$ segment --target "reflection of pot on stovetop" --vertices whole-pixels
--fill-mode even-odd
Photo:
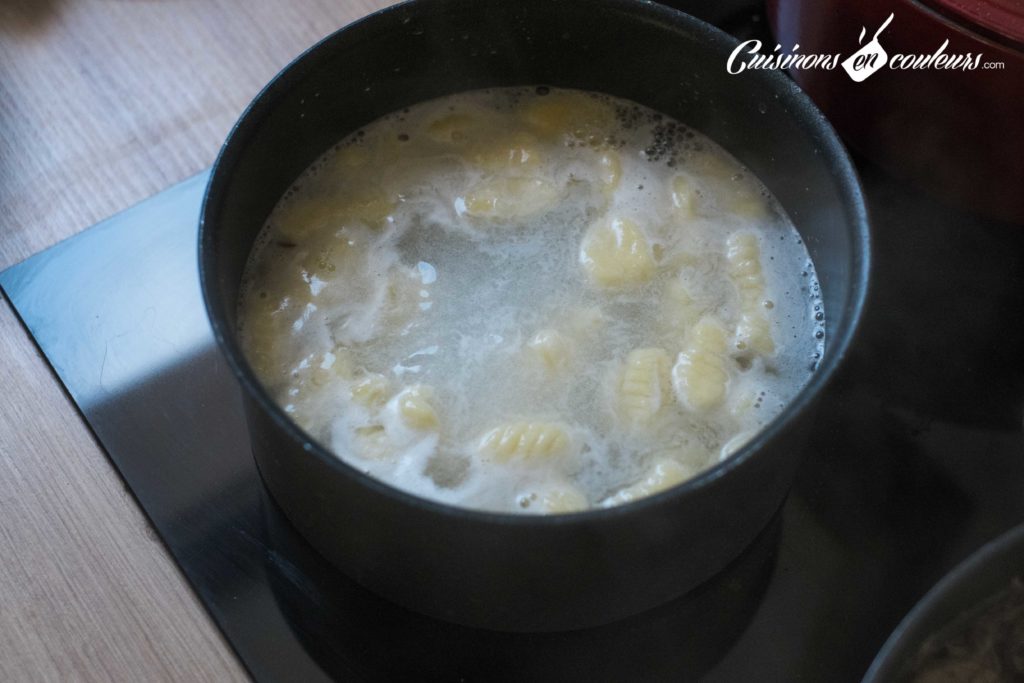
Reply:
[[[602,627],[558,633],[511,633],[474,629],[422,616],[377,597],[337,571],[296,533],[277,505],[266,495],[261,504],[269,545],[265,564],[269,584],[284,616],[308,652],[326,672],[341,681],[361,673],[370,679],[383,674],[388,680],[457,681],[586,680],[590,681],[671,680],[698,680],[729,652],[756,612],[773,575],[782,528],[781,510],[747,549],[722,572],[687,595],[645,613]],[[349,657],[353,649],[361,654],[358,662]]]

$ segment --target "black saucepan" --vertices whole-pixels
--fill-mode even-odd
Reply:
[[[203,291],[215,337],[241,385],[248,416],[254,455],[267,488],[297,529],[329,560],[372,591],[428,615],[475,626],[509,630],[561,630],[605,623],[651,608],[688,591],[726,566],[764,527],[783,500],[792,480],[812,403],[847,351],[864,304],[868,277],[868,225],[862,194],[851,163],[828,123],[796,86],[780,73],[749,70],[732,76],[724,68],[735,43],[727,35],[686,15],[652,3],[628,0],[416,0],[376,13],[328,37],[293,62],[258,95],[232,131],[214,167],[200,217],[200,266]],[[316,443],[289,420],[260,385],[241,352],[235,330],[240,277],[251,246],[271,209],[296,176],[329,146],[383,114],[442,95],[479,87],[543,84],[604,92],[658,109],[707,134],[746,164],[772,191],[796,223],[816,264],[827,314],[825,354],[810,382],[770,426],[726,461],[673,490],[619,508],[552,517],[516,516],[458,509],[413,497],[359,473]]]

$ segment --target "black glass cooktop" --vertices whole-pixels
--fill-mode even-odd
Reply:
[[[336,572],[297,535],[266,496],[251,458],[237,386],[214,346],[199,294],[196,258],[197,216],[207,173],[200,174],[0,274],[0,285],[247,670],[259,681],[378,680],[498,681],[858,681],[895,624],[942,574],[976,548],[1024,519],[1024,226],[996,223],[941,205],[860,161],[874,226],[873,291],[859,340],[845,366],[824,396],[796,485],[773,523],[724,573],[674,603],[608,627],[560,634],[500,634],[443,624],[383,602]],[[748,12],[732,28],[749,30]]]

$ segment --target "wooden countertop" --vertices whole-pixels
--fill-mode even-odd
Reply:
[[[144,2],[117,0],[0,0],[0,270],[209,166],[233,121],[262,85],[307,46],[346,23],[388,3],[384,0],[223,0]],[[0,680],[201,681],[246,680],[246,675],[41,356],[5,299],[0,305]]]

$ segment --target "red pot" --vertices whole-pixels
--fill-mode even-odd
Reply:
[[[893,19],[878,38],[889,59],[887,66],[858,83],[842,67],[793,69],[789,72],[822,109],[847,143],[859,152],[897,176],[910,179],[942,198],[996,218],[1024,223],[1024,2],[1015,0],[767,0],[769,21],[784,52],[799,44],[798,54],[841,54],[840,62],[866,44],[892,13]],[[979,65],[974,70],[929,68],[902,70],[894,67],[897,55],[932,55],[948,40],[945,55],[975,55]],[[775,45],[763,47],[762,53],[769,53]],[[986,66],[1001,61],[1001,69]],[[867,30],[860,43],[862,28]]]

